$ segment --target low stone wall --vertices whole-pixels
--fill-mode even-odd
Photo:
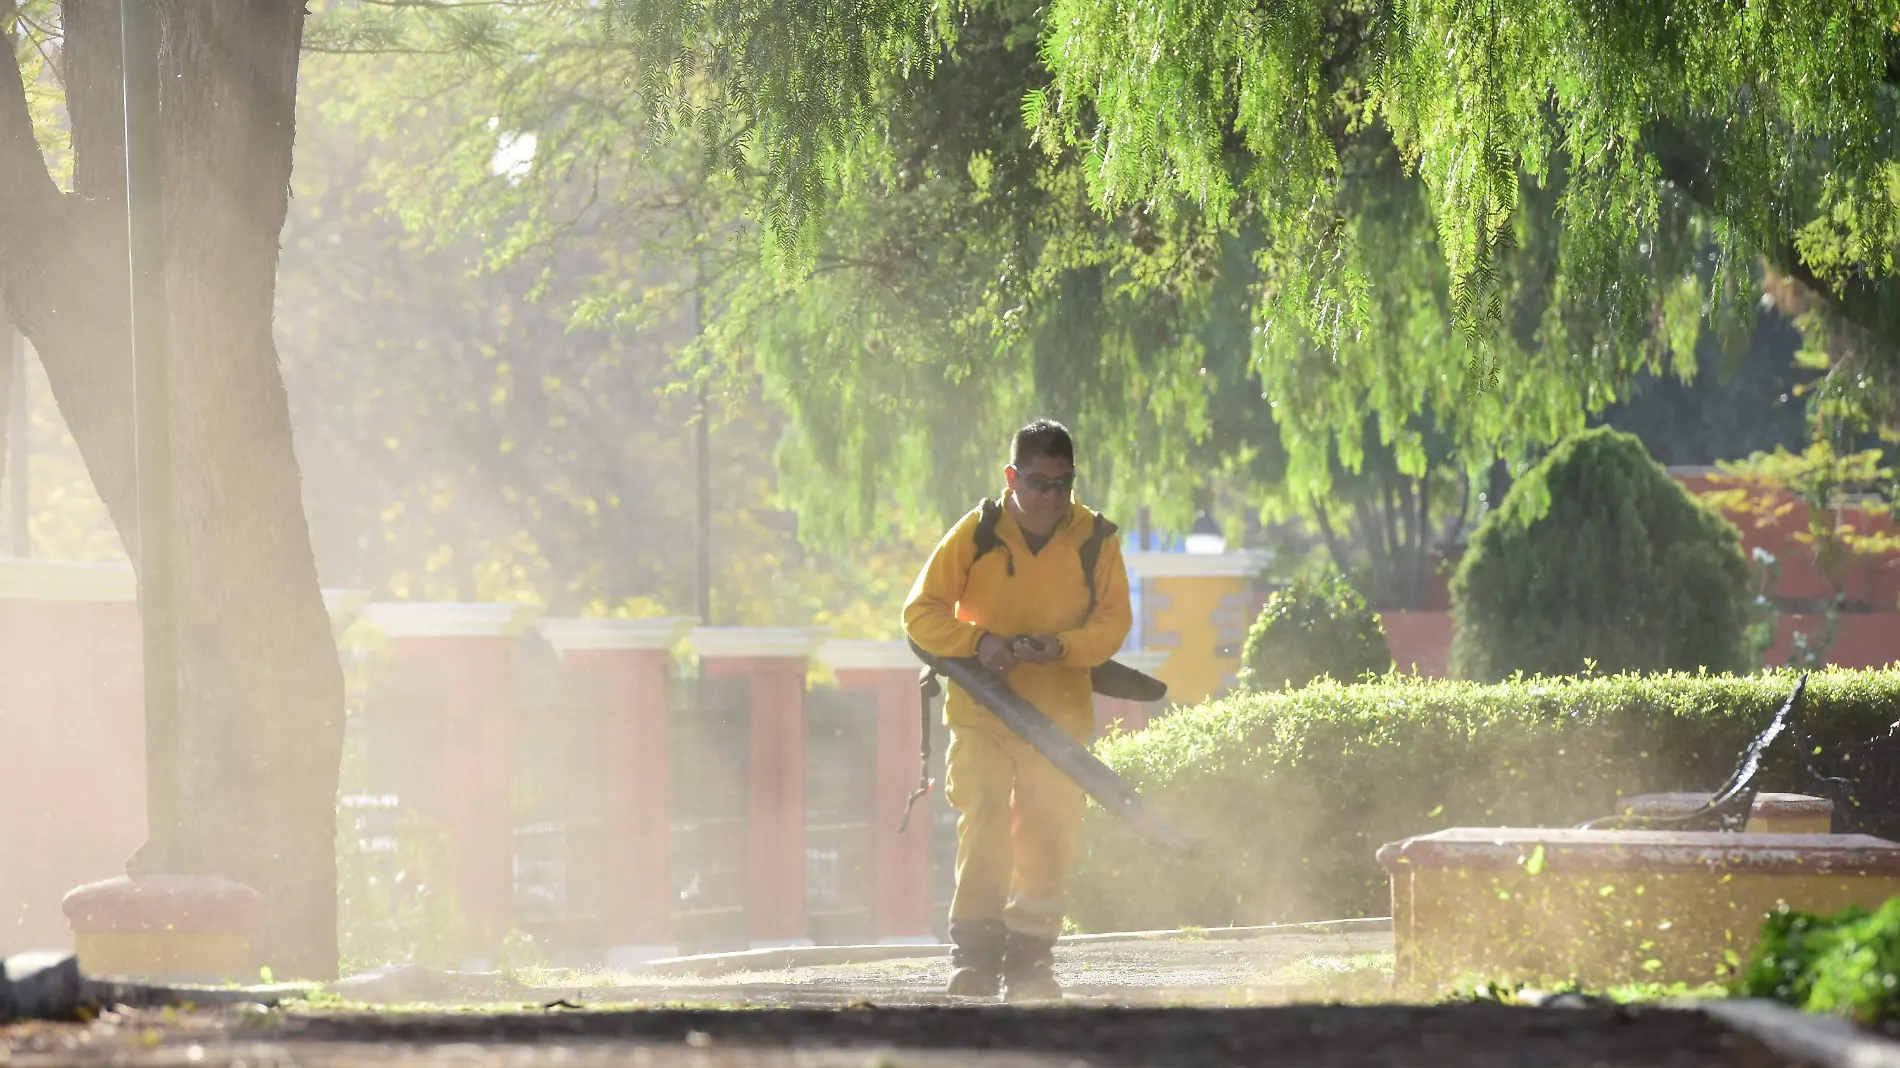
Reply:
[[[1401,991],[1434,991],[1469,982],[1577,983],[1588,990],[1635,982],[1702,984],[1726,980],[1750,958],[1764,915],[1780,907],[1833,913],[1853,903],[1872,908],[1900,892],[1900,845],[1862,835],[1782,834],[1493,828],[1454,828],[1388,845],[1377,856],[1392,880],[1396,983]]]

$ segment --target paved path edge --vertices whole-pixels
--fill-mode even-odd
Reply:
[[[627,970],[633,974],[649,974],[663,977],[712,976],[741,972],[775,971],[796,968],[865,964],[891,960],[940,957],[949,954],[949,945],[875,945],[785,947],[688,956],[651,961]],[[1118,942],[1177,940],[1233,940],[1266,937],[1278,934],[1333,934],[1378,933],[1391,931],[1390,916],[1248,927],[1117,932],[1067,936],[1059,940],[1063,944],[1094,944]]]
[[[1695,1007],[1729,1028],[1752,1037],[1775,1052],[1816,1068],[1900,1068],[1900,1042],[1862,1030],[1843,1018],[1806,1013],[1780,1003],[1759,999],[1704,999],[1677,1003]]]

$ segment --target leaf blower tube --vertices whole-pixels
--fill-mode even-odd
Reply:
[[[943,675],[998,717],[1005,725],[1112,814],[1125,821],[1149,843],[1179,854],[1191,852],[1197,841],[1167,821],[1124,780],[1088,750],[974,658],[934,658],[912,643],[912,651],[927,665],[923,682],[928,695],[934,683],[931,674]],[[1092,680],[1096,691],[1130,700],[1157,700],[1165,694],[1165,685],[1135,670],[1111,661],[1094,671]],[[927,695],[924,744],[928,752],[928,699]]]

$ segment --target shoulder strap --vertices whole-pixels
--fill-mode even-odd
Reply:
[[[1093,526],[1090,535],[1078,549],[1084,581],[1089,593],[1088,609],[1091,614],[1097,601],[1094,573],[1105,541],[1119,534],[1119,528],[1099,512],[1092,512]],[[974,533],[975,554],[972,559],[972,564],[991,551],[1003,546],[996,529],[1003,513],[999,500],[987,498],[978,507],[978,521]]]
[[[974,533],[975,553],[972,562],[979,560],[990,551],[1001,547],[1002,543],[997,531],[998,525],[1002,516],[1002,507],[998,499],[985,498],[978,507],[979,517]]]
[[[1093,512],[1093,528],[1090,535],[1078,549],[1084,578],[1089,594],[1088,610],[1091,615],[1097,602],[1097,592],[1095,582],[1095,571],[1104,543],[1118,533],[1118,527],[1099,512]]]

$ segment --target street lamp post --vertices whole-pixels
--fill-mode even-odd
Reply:
[[[710,625],[714,622],[712,602],[711,513],[711,462],[710,419],[705,372],[707,362],[702,355],[700,366],[701,374],[695,385],[696,414],[694,418],[695,548],[694,599],[697,617],[703,624]],[[695,342],[703,342],[705,269],[702,253],[696,252],[693,301]]]
[[[181,742],[177,664],[168,328],[162,205],[163,171],[160,117],[159,26],[156,0],[120,0],[123,67],[136,490],[138,523],[138,587],[141,618],[148,783],[148,841],[134,865],[147,871],[175,871],[181,860]]]
[[[4,478],[9,498],[9,547],[12,556],[24,558],[31,556],[29,464],[31,441],[29,422],[31,407],[26,378],[25,337],[16,329],[11,329],[11,382],[9,398],[7,469]]]

